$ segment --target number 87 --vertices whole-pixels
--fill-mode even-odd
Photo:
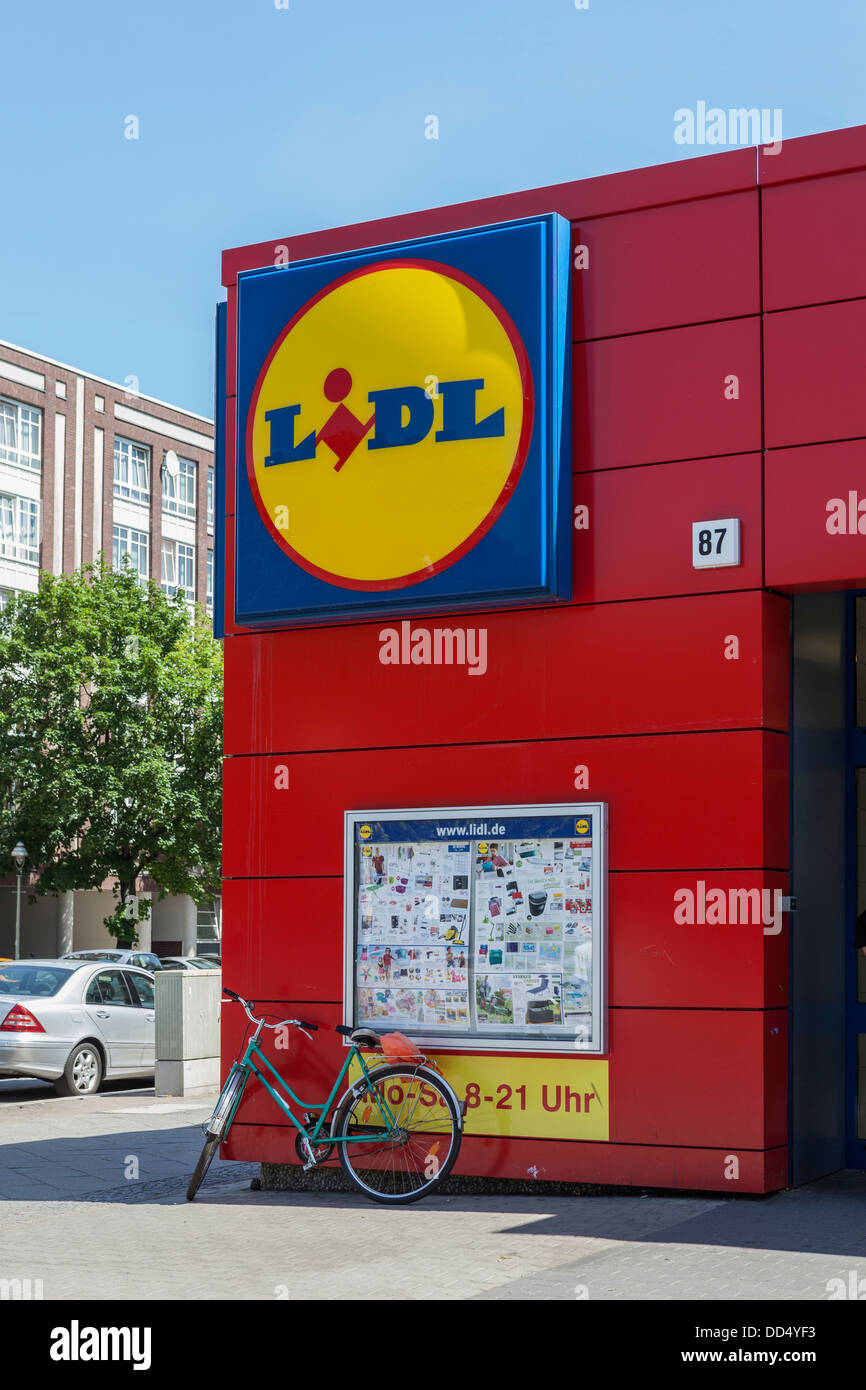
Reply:
[[[702,529],[698,534],[698,548],[699,552],[703,557],[712,553],[712,539],[713,533],[711,529]],[[723,541],[726,534],[727,528],[717,528],[715,533],[718,538],[715,550],[715,554],[721,554]]]

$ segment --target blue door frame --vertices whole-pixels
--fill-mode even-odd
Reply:
[[[858,727],[856,720],[856,618],[855,601],[857,597],[866,597],[866,593],[849,594],[847,610],[847,676],[846,699],[847,730],[846,749],[846,796],[847,804],[846,827],[846,913],[847,931],[845,1005],[846,1011],[846,1165],[851,1168],[866,1169],[866,1140],[857,1139],[857,1036],[866,1034],[866,1002],[857,1002],[858,960],[853,945],[854,925],[857,913],[857,769],[866,769],[866,727]]]

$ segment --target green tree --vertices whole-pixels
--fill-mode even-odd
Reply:
[[[96,887],[114,879],[115,908],[104,922],[118,942],[134,944],[147,903],[130,913],[138,877],[148,875],[157,885],[160,894],[190,894],[197,903],[212,899],[219,890],[222,652],[201,609],[191,618],[181,595],[169,598],[154,581],[142,586],[128,567],[113,571],[103,559],[71,575],[42,574],[37,594],[19,594],[0,614],[0,872],[12,870],[11,848],[20,837],[29,851],[28,869],[35,870],[34,894]]]

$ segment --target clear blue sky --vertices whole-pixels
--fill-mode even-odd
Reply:
[[[586,11],[565,0],[293,0],[285,10],[260,0],[2,0],[0,81],[0,336],[112,379],[136,375],[141,391],[208,415],[212,413],[212,316],[219,296],[219,252],[227,246],[710,152],[674,144],[674,110],[705,100],[709,106],[782,108],[785,138],[866,122],[866,5],[853,0],[591,0]],[[124,139],[124,119],[133,114],[141,122],[138,141]],[[439,140],[424,139],[424,119],[439,116]]]

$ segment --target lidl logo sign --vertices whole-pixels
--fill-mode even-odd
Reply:
[[[395,259],[357,270],[336,280],[292,317],[262,369],[249,414],[247,459],[251,485],[262,517],[276,543],[306,571],[349,589],[383,590],[415,585],[451,565],[489,530],[513,494],[525,460],[532,426],[533,383],[525,348],[507,311],[477,282],[458,271],[429,262]]]
[[[551,216],[239,277],[238,456],[236,595],[238,621],[250,623],[363,615],[398,608],[402,611],[568,597],[570,579],[568,370],[568,229],[562,218]]]

